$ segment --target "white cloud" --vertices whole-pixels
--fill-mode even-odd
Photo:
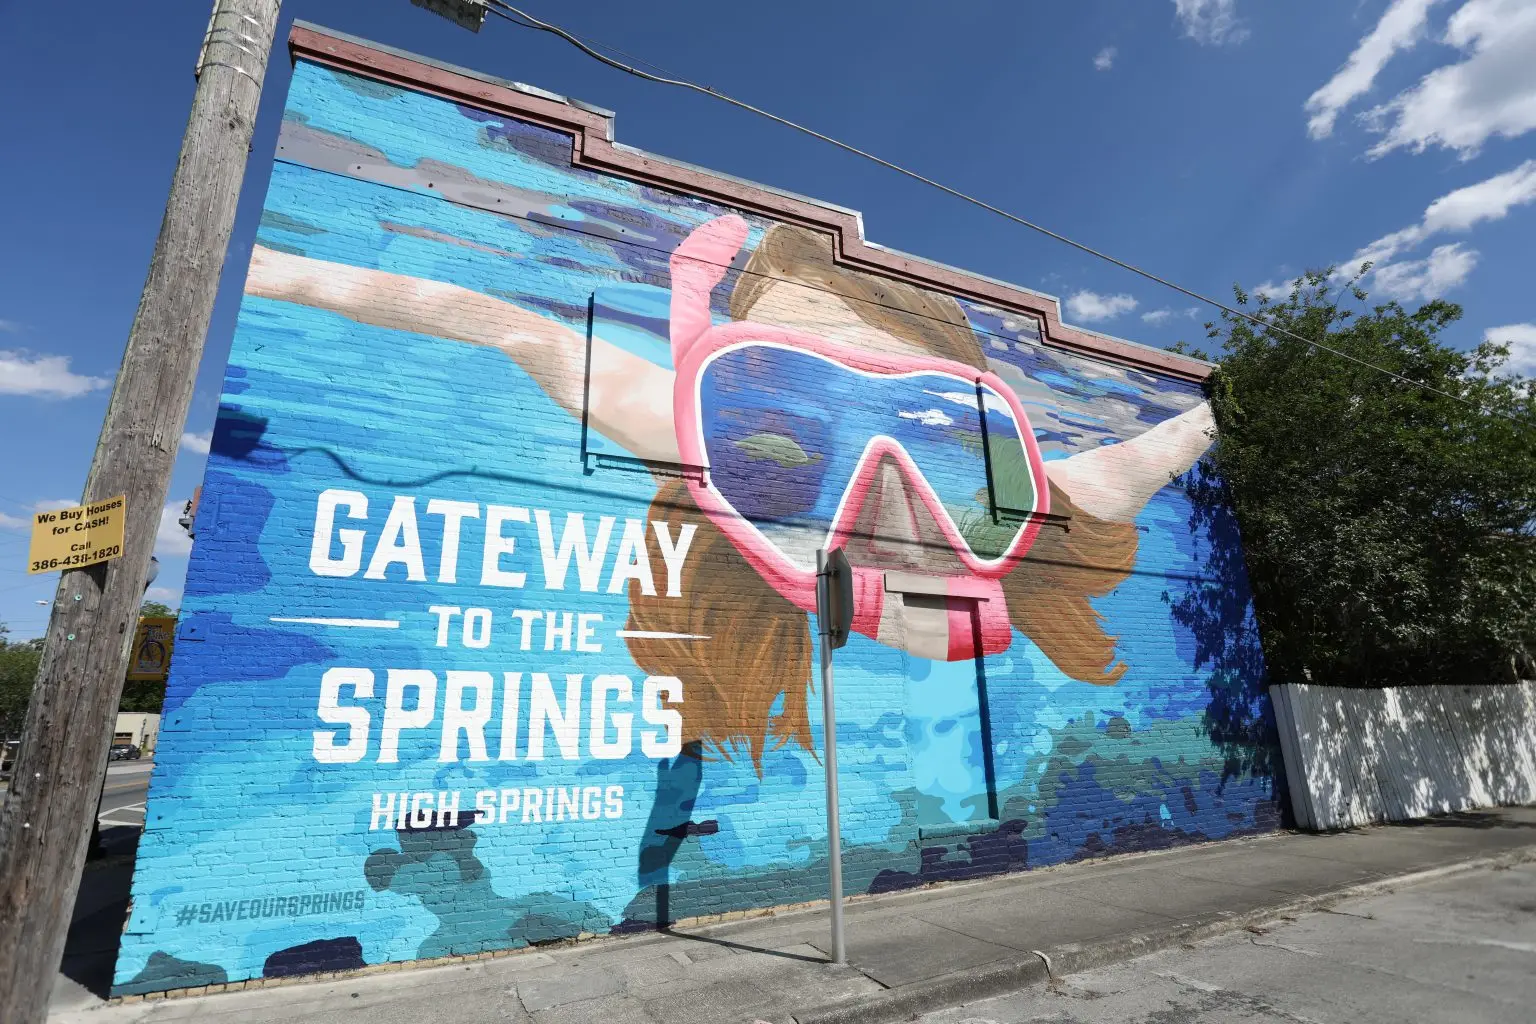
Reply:
[[[164,603],[173,603],[179,601],[181,593],[173,589],[165,587],[154,586],[149,588],[144,595],[145,600],[156,601]]]
[[[203,454],[208,454],[211,446],[211,431],[200,434],[185,432],[181,435],[180,445],[181,449]]]
[[[1384,236],[1357,251],[1345,271],[1352,274],[1361,263],[1368,261],[1376,264],[1378,279],[1387,268],[1387,264],[1400,253],[1411,250],[1437,235],[1450,232],[1465,233],[1480,223],[1502,220],[1516,207],[1536,202],[1536,160],[1529,160],[1518,167],[1475,184],[1458,189],[1435,200],[1426,209],[1420,222]]]
[[[66,356],[46,356],[17,351],[0,350],[0,394],[30,395],[51,398],[73,398],[107,386],[110,382],[104,378],[84,376],[73,373],[69,368],[70,358]]]
[[[1509,355],[1502,368],[1506,372],[1536,378],[1536,323],[1521,323],[1486,329],[1483,340],[1509,345]]]
[[[1422,37],[1430,8],[1440,0],[1393,0],[1373,30],[1363,38],[1342,67],[1308,99],[1304,109],[1311,115],[1308,124],[1309,135],[1316,140],[1331,135],[1338,115],[1348,104],[1371,89],[1376,77],[1396,52],[1413,47]]]
[[[976,396],[974,392],[942,392],[924,389],[924,394],[964,406],[973,411],[976,407]],[[983,397],[983,407],[988,411],[1004,413],[1011,413],[1010,407],[1002,398],[989,391]]]
[[[1082,322],[1091,322],[1110,319],[1134,310],[1138,304],[1137,300],[1128,294],[1103,295],[1087,290],[1082,290],[1066,298],[1066,305],[1071,316],[1074,320]]]
[[[1423,224],[1428,231],[1467,231],[1479,222],[1502,219],[1513,208],[1536,200],[1536,158],[1514,169],[1474,185],[1457,190],[1436,200],[1426,209]]]
[[[1368,153],[1377,157],[1403,147],[1420,153],[1433,144],[1456,151],[1464,160],[1474,156],[1486,140],[1496,135],[1513,138],[1536,128],[1536,9],[1530,0],[1467,0],[1449,19],[1443,42],[1462,51],[1466,59],[1432,70],[1415,86],[1361,116],[1367,126],[1385,136]]]
[[[1112,46],[1108,46],[1099,51],[1095,57],[1093,63],[1096,70],[1101,71],[1106,71],[1112,68],[1118,53],[1117,47]]]
[[[1532,159],[1511,170],[1472,185],[1458,189],[1435,200],[1427,207],[1420,222],[1382,237],[1357,251],[1354,258],[1354,265],[1367,260],[1379,264],[1388,261],[1401,252],[1412,249],[1435,235],[1448,232],[1467,232],[1481,222],[1501,220],[1517,207],[1536,201],[1536,159]]]
[[[47,499],[39,501],[34,504],[35,511],[53,511],[66,508],[72,508],[78,506],[80,502],[74,499]]]
[[[1460,242],[1436,247],[1427,258],[1386,265],[1373,272],[1373,291],[1401,301],[1424,300],[1436,298],[1465,281],[1475,267],[1479,254],[1474,250],[1465,249]]]
[[[1184,29],[1185,35],[1199,43],[1208,45],[1237,44],[1247,38],[1250,32],[1241,25],[1236,15],[1236,0],[1174,0],[1175,12]]]
[[[1141,321],[1151,324],[1158,324],[1168,321],[1174,314],[1170,309],[1164,308],[1163,309],[1153,310],[1142,314]]]
[[[184,556],[190,553],[193,541],[179,522],[185,503],[172,502],[167,504],[162,508],[156,537],[155,552],[156,556]]]
[[[1340,276],[1352,275],[1364,261],[1374,264],[1375,289],[1402,300],[1424,292],[1424,288],[1438,281],[1449,287],[1462,283],[1475,264],[1478,253],[1455,245],[1438,247],[1428,259],[1393,265],[1392,259],[1443,233],[1464,233],[1481,223],[1501,220],[1517,207],[1536,202],[1536,158],[1511,170],[1451,192],[1428,204],[1421,221],[1380,238],[1358,250],[1340,270]],[[1431,274],[1438,253],[1440,276]]]
[[[5,319],[0,319],[0,332],[13,333],[21,332],[22,326],[19,322]]]
[[[30,520],[12,516],[0,511],[0,529],[28,529],[32,524]]]
[[[1256,286],[1252,289],[1253,294],[1264,298],[1272,302],[1282,301],[1288,299],[1300,279],[1291,279],[1278,282],[1267,281]]]
[[[1184,310],[1184,315],[1192,319],[1199,319],[1202,309],[1199,305],[1194,307],[1189,307]]]
[[[1338,280],[1352,276],[1364,261],[1374,264],[1372,289],[1401,300],[1436,296],[1425,291],[1444,290],[1462,283],[1475,265],[1479,254],[1458,244],[1439,246],[1428,258],[1393,264],[1394,259],[1445,233],[1466,233],[1479,224],[1501,220],[1518,207],[1536,202],[1536,158],[1511,170],[1443,195],[1428,205],[1420,221],[1378,239],[1360,249],[1339,268]],[[1288,295],[1289,287],[1267,283],[1253,290],[1263,295],[1283,287]]]
[[[935,408],[926,410],[901,411],[897,414],[902,418],[915,420],[925,426],[951,426],[955,421],[941,410]]]

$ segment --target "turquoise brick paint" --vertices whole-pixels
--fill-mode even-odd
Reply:
[[[1042,348],[1029,318],[823,267],[805,254],[827,240],[694,199],[572,168],[567,136],[299,63],[214,435],[116,991],[127,993],[469,953],[816,898],[824,892],[826,843],[813,625],[798,596],[797,565],[836,522],[864,579],[862,631],[838,654],[845,877],[852,891],[877,891],[1262,830],[1277,823],[1259,652],[1235,528],[1224,509],[1192,506],[1180,479],[1204,451],[1202,399],[1194,386]],[[675,278],[672,258],[684,243],[718,265],[698,284]],[[743,324],[738,362],[699,363],[729,323]],[[998,492],[1051,513],[1028,520],[993,514]],[[710,459],[710,481],[684,465],[691,430]],[[697,422],[680,424],[682,380],[696,386]],[[967,833],[926,839],[919,826],[965,821]],[[882,436],[900,451],[865,458]]]

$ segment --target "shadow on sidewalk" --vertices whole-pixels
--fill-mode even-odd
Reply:
[[[1536,830],[1536,820],[1523,820],[1483,810],[1451,812],[1432,817],[1387,823],[1393,828],[1467,828],[1485,830],[1493,829],[1508,830]]]
[[[115,966],[128,913],[134,865],[141,829],[136,826],[119,826],[101,829],[100,840],[105,856],[88,861],[82,875],[60,968],[61,974],[104,1001],[109,997]]]
[[[658,761],[655,799],[642,837],[638,860],[637,877],[640,885],[654,887],[654,929],[669,937],[809,963],[826,963],[827,958],[765,948],[714,937],[674,931],[671,926],[674,920],[674,909],[671,904],[671,864],[687,838],[715,834],[719,828],[717,820],[692,821],[704,769],[701,744],[691,741],[674,759]]]
[[[657,930],[669,937],[684,940],[711,944],[741,952],[755,953],[808,963],[831,963],[830,956],[813,956],[781,950],[777,950],[718,938],[675,931],[668,926]]]

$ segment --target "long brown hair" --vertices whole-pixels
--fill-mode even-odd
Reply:
[[[745,749],[760,771],[764,752],[790,742],[812,748],[808,711],[812,647],[808,616],[767,584],[693,501],[683,480],[662,480],[649,518],[670,523],[673,537],[684,521],[696,524],[684,599],[645,595],[631,584],[629,630],[709,637],[705,640],[629,639],[629,652],[642,669],[683,679],[686,734],[725,758]],[[1069,677],[1097,684],[1113,684],[1127,671],[1124,663],[1114,667],[1115,638],[1107,635],[1089,599],[1108,593],[1128,575],[1136,558],[1136,527],[1098,519],[1077,508],[1062,490],[1050,484],[1052,521],[1042,525],[1025,559],[1003,581],[1011,622]],[[788,281],[835,295],[870,326],[920,346],[931,354],[986,370],[985,353],[955,298],[840,267],[832,260],[831,237],[781,224],[769,230],[737,278],[728,304],[732,320],[745,320],[775,282]],[[771,713],[782,694],[783,704],[777,717]]]

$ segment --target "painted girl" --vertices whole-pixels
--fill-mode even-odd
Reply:
[[[586,337],[551,318],[464,287],[255,248],[246,293],[328,310],[358,322],[490,347],[506,353],[561,407],[639,458],[660,464],[708,467],[707,473],[659,476],[649,518],[694,527],[687,601],[630,593],[629,630],[676,638],[629,638],[629,654],[645,672],[685,679],[689,736],[725,756],[744,753],[760,765],[765,750],[788,742],[812,747],[808,714],[815,547],[842,545],[856,569],[855,631],[920,657],[956,660],[1005,650],[1017,629],[1072,679],[1111,685],[1127,671],[1092,604],[1130,573],[1137,549],[1136,515],[1155,492],[1191,467],[1209,445],[1210,412],[1203,404],[1125,442],[1044,463],[1016,394],[993,373],[959,303],[951,297],[836,265],[830,236],[782,224],[769,229],[729,288],[730,324],[712,324],[709,301],[748,238],[748,223],[730,214],[698,227],[671,255],[671,369],[594,337],[589,380]],[[991,515],[1001,477],[1008,477],[1012,517]]]

